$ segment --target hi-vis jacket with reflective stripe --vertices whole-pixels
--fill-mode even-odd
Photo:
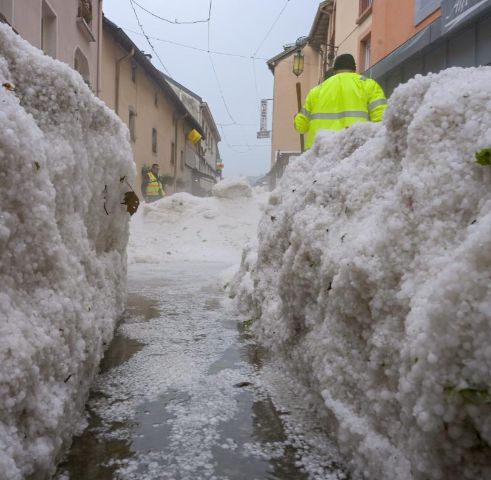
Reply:
[[[162,184],[157,177],[152,172],[148,172],[148,183],[146,187],[146,191],[145,193],[148,198],[156,200],[165,196],[165,192],[163,188]]]
[[[304,108],[295,118],[295,129],[302,134],[308,133],[305,144],[306,148],[311,148],[318,130],[341,130],[355,123],[368,121],[377,122],[382,120],[387,103],[383,90],[377,82],[353,72],[342,72],[331,77],[310,91],[306,99]]]

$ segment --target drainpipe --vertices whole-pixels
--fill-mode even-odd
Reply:
[[[121,63],[126,60],[134,56],[135,52],[134,46],[130,52],[130,53],[120,58],[116,61],[116,65],[115,88],[115,113],[118,114],[119,112],[119,101],[120,79],[120,75]]]
[[[336,53],[336,48],[334,44],[336,36],[336,15],[337,5],[334,1],[332,12],[330,17],[331,33],[330,37],[328,40],[330,45],[329,52],[327,56],[328,62],[328,67],[331,68],[333,64]]]
[[[100,98],[101,88],[101,70],[102,48],[102,4],[103,0],[99,0],[98,5],[98,37],[97,42],[98,40],[97,51],[97,74],[96,91],[96,95]]]

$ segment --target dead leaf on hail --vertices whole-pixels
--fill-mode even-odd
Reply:
[[[131,191],[124,193],[124,200],[123,204],[127,206],[127,211],[132,215],[138,210],[139,204],[139,199],[135,192]]]

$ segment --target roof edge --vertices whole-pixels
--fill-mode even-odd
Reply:
[[[166,81],[165,76],[161,71],[157,69],[145,55],[136,45],[124,31],[123,29],[103,15],[103,25],[113,36],[116,40],[124,49],[128,50],[135,49],[134,58],[168,96],[171,101],[175,104],[179,112],[184,115],[186,119],[200,134],[205,135],[199,123],[189,111],[170,85]]]

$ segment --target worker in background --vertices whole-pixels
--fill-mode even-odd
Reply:
[[[153,202],[162,198],[166,195],[164,188],[160,180],[159,175],[159,165],[154,163],[149,171],[143,176],[142,181],[142,193],[147,203]]]
[[[307,150],[313,145],[318,130],[332,130],[337,131],[348,127],[357,122],[381,122],[388,103],[382,88],[376,81],[356,73],[356,64],[353,56],[349,54],[342,54],[337,57],[334,63],[334,74],[315,87],[308,93],[304,107],[295,117],[295,128],[301,134],[307,134],[306,145]]]

